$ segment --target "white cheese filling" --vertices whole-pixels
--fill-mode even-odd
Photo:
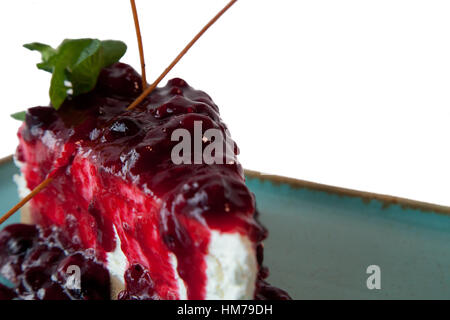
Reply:
[[[250,300],[254,298],[255,285],[258,270],[255,251],[251,242],[248,238],[237,233],[222,233],[212,229],[209,247],[209,252],[205,259],[207,264],[206,273],[207,277],[206,296],[206,300],[220,300],[224,299],[229,300],[242,300],[240,299]]]
[[[251,242],[248,238],[237,233],[222,233],[212,229],[208,253],[205,257],[207,282],[205,299],[210,300],[249,300],[253,299],[258,268],[257,267],[256,255]],[[120,246],[120,240],[116,234],[116,250],[107,254],[108,268],[111,275],[116,277],[124,284],[124,274],[128,266],[128,262]],[[183,300],[187,299],[187,290],[184,282],[180,277],[177,271],[177,259],[174,254],[170,254],[170,260],[178,285],[178,292],[179,298]]]
[[[31,192],[27,186],[27,184],[25,178],[22,173],[18,173],[20,174],[14,174],[13,176],[13,180],[16,184],[17,185],[18,193],[20,198],[24,198],[25,197]],[[25,165],[21,161],[17,160],[15,156],[14,155],[13,159],[16,166],[20,169]]]
[[[124,274],[128,267],[128,262],[126,257],[121,248],[121,242],[118,236],[116,228],[114,227],[115,236],[116,244],[114,251],[107,253],[107,268],[111,277],[115,276],[123,284],[124,282]]]

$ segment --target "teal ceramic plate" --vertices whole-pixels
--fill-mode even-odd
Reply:
[[[360,192],[279,177],[262,175],[247,171],[247,185],[255,193],[263,224],[269,229],[269,237],[265,243],[265,263],[270,269],[269,282],[288,291],[294,299],[450,299],[450,208],[391,197]],[[0,212],[4,212],[18,201],[12,177],[17,171],[10,158],[0,164]],[[369,290],[367,286],[367,268],[372,265],[379,266],[381,288]],[[17,214],[8,223],[20,221]]]

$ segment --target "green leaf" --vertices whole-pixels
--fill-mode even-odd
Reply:
[[[126,52],[127,48],[126,44],[121,41],[111,40],[106,40],[101,42],[102,48],[103,46],[104,62],[104,67],[107,67],[120,60]]]
[[[48,45],[36,42],[32,42],[34,43],[24,44],[23,46],[28,49],[31,50],[38,51],[41,53],[42,57],[43,60],[46,61],[52,56],[56,53],[56,50],[50,46]]]
[[[38,64],[38,68],[51,72],[52,76],[49,93],[52,105],[55,109],[59,109],[63,102],[70,96],[77,96],[89,92],[95,88],[100,73],[102,69],[118,61],[125,54],[127,47],[124,42],[112,40],[101,41],[97,39],[66,39],[55,49],[47,45],[40,43],[34,43],[23,45],[29,49],[41,52],[42,58],[42,62]]]
[[[79,95],[91,91],[95,87],[99,73],[104,66],[104,58],[103,49],[100,41],[96,40],[87,46],[78,60],[73,66],[70,71],[69,77],[72,84],[73,88],[74,95]]]
[[[11,117],[17,120],[21,121],[25,121],[26,111],[22,111],[20,112],[16,112],[18,113],[11,114]]]
[[[55,109],[59,109],[61,105],[66,99],[69,93],[70,88],[66,86],[67,80],[66,69],[70,67],[70,65],[74,63],[83,50],[84,46],[88,45],[88,42],[80,39],[76,41],[70,41],[64,40],[58,48],[56,53],[47,61],[42,62],[52,69],[52,76],[50,85],[49,94],[52,105]]]
[[[41,53],[42,61],[42,62],[37,64],[37,68],[50,72],[52,72],[52,68],[51,64],[48,63],[51,58],[52,57],[56,54],[56,50],[50,46],[48,45],[36,42],[32,42],[34,43],[24,44],[23,46],[28,49],[33,51],[37,51]]]
[[[58,47],[57,57],[54,62],[54,70],[51,82],[50,91],[50,96],[52,104],[55,109],[59,109],[61,105],[69,95],[70,91],[72,96],[76,96],[91,91],[95,86],[99,73],[102,67],[102,62],[97,60],[102,58],[100,51],[101,47],[101,41],[94,39],[78,39],[74,40],[64,40],[62,44]],[[70,82],[71,86],[67,85]]]
[[[55,68],[51,79],[51,83],[49,93],[50,99],[52,105],[57,111],[67,97],[69,88],[68,89],[65,85],[66,78],[64,73],[64,69],[59,67],[60,68]]]

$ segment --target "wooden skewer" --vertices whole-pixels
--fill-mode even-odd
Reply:
[[[31,192],[12,208],[7,212],[0,218],[0,225],[10,218],[12,215],[20,209],[37,194],[44,189],[53,181],[54,177],[48,177],[35,188]],[[141,66],[142,80],[142,87],[144,91],[147,86],[146,75],[144,55],[143,50],[142,39],[137,12],[136,6],[134,0],[130,0],[134,21],[135,27],[138,43],[140,59]]]
[[[53,180],[54,179],[53,177],[49,177],[42,182],[35,188],[25,197],[5,214],[0,218],[0,225],[13,215],[13,214],[21,208],[30,200],[37,194],[42,190],[46,188]]]
[[[139,21],[136,7],[135,0],[130,0],[133,15],[136,33],[138,44],[140,59],[141,68],[142,84],[142,88],[144,91],[147,87],[146,74],[145,62],[143,48],[142,36],[141,35]]]
[[[163,79],[173,68],[189,50],[202,35],[238,0],[232,0],[212,19],[204,26],[201,30],[186,46],[172,62],[156,80],[156,81],[151,84],[133,103],[131,103],[127,110],[131,110],[135,108],[140,103],[152,92]]]

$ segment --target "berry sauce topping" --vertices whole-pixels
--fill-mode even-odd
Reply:
[[[26,163],[22,170],[29,188],[33,189],[49,175],[54,175],[54,181],[31,201],[33,221],[45,227],[59,227],[78,250],[92,250],[97,260],[106,265],[109,253],[120,250],[125,254],[129,265],[125,275],[126,291],[121,293],[120,298],[149,298],[174,299],[179,298],[178,284],[173,271],[172,256],[176,257],[178,274],[185,283],[188,299],[204,299],[206,280],[204,257],[208,250],[210,229],[226,232],[238,232],[249,237],[256,249],[268,233],[255,219],[255,199],[244,183],[243,170],[236,157],[239,148],[234,144],[233,161],[215,165],[201,164],[173,164],[171,157],[172,149],[180,142],[171,140],[173,130],[184,128],[194,137],[194,124],[200,120],[203,132],[209,129],[218,129],[224,141],[229,141],[225,125],[220,119],[218,108],[206,93],[194,89],[181,79],[171,79],[165,87],[157,88],[135,110],[125,110],[141,92],[141,78],[129,65],[117,63],[102,71],[95,90],[66,101],[57,112],[53,107],[35,107],[28,110],[25,123],[18,132],[20,143],[17,153],[19,159]],[[212,142],[207,139],[203,141],[202,150]],[[190,150],[194,160],[197,150]],[[149,284],[144,289],[142,283]]]
[[[110,283],[109,274],[102,264],[98,263],[93,255],[86,250],[80,251],[70,245],[70,241],[64,237],[62,231],[56,228],[48,229],[42,229],[36,226],[21,224],[16,224],[5,227],[0,233],[0,274],[14,284],[14,288],[9,288],[0,284],[0,299],[5,300],[17,299],[50,300],[71,300],[75,299],[88,300],[104,300],[110,298]],[[79,286],[74,282],[75,276],[79,269]]]
[[[39,227],[22,224],[14,224],[3,229],[0,233],[0,274],[14,284],[13,288],[0,284],[0,300],[26,299],[41,300],[106,300],[110,299],[110,281],[108,271],[99,263],[95,259],[89,250],[80,250],[72,246],[71,242],[64,236],[64,231],[55,227],[44,230]],[[119,293],[118,300],[157,300],[161,299],[155,288],[155,284],[148,269],[137,262],[130,266],[125,273],[125,280],[127,284],[127,289]],[[256,285],[255,300],[290,300],[289,294],[268,284],[264,279],[268,276],[267,268],[261,266]],[[72,272],[74,266],[80,269],[80,277],[79,288],[73,287]],[[258,263],[262,263],[261,248],[258,252]]]

